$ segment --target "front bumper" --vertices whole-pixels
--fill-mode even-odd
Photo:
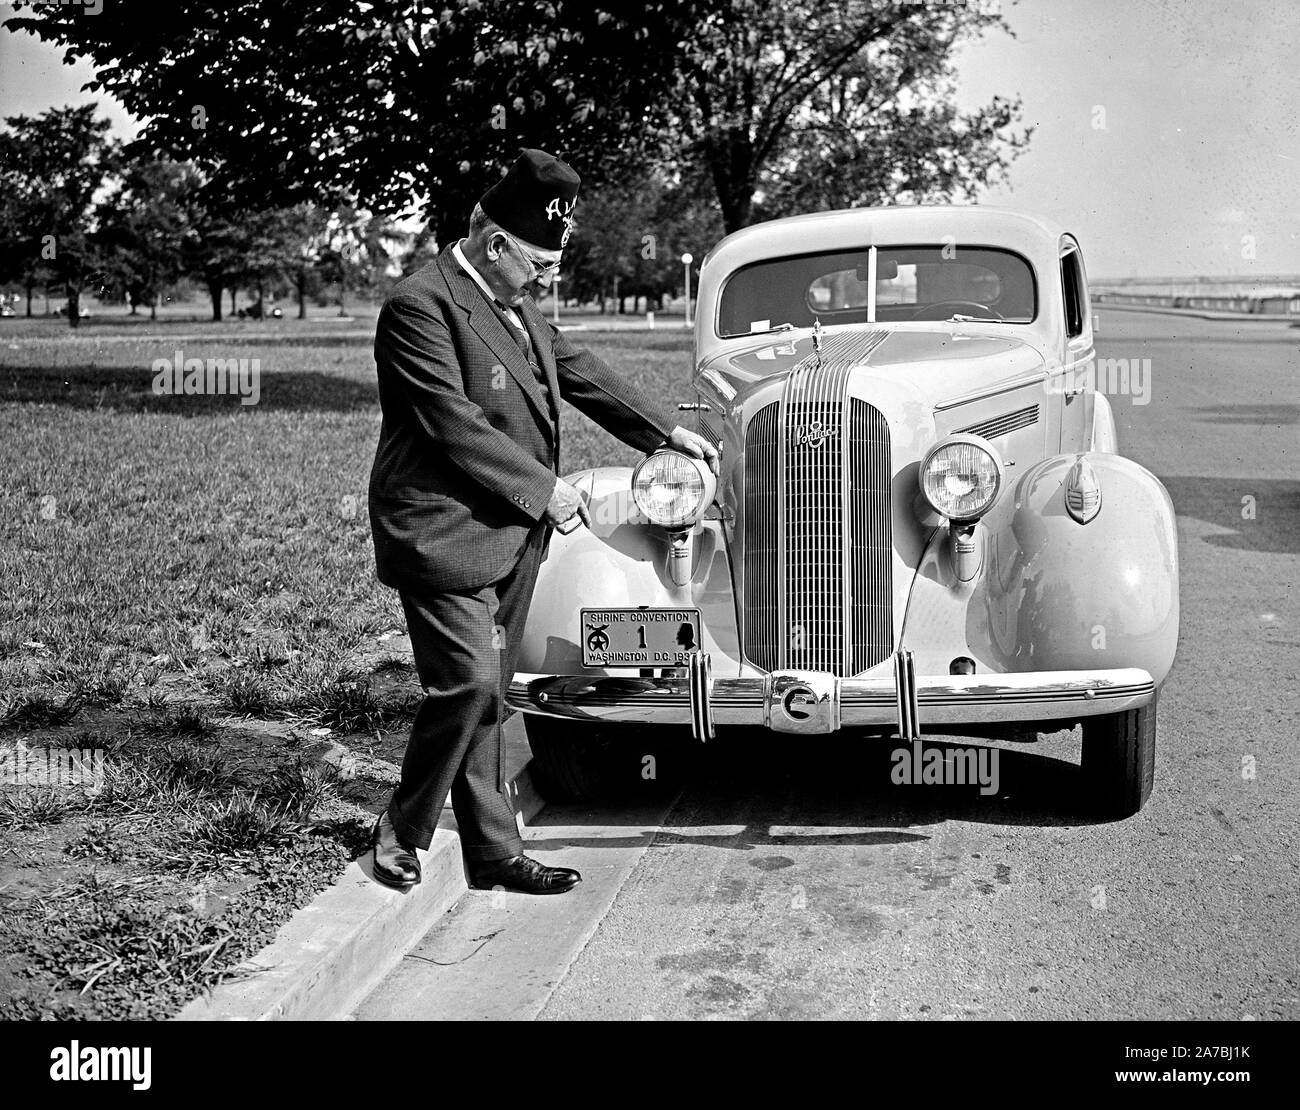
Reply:
[[[921,731],[944,732],[945,726],[1013,724],[1020,722],[1063,721],[1136,709],[1150,702],[1156,690],[1150,673],[1134,668],[969,675],[913,676],[910,653],[902,652],[891,675],[866,678],[840,678],[825,672],[778,671],[756,678],[712,678],[707,653],[696,653],[688,675],[679,677],[619,677],[599,675],[545,675],[517,673],[508,690],[507,703],[522,712],[578,720],[688,726],[700,741],[712,738],[715,724],[761,726],[780,732],[820,734],[853,727],[890,727],[909,740]]]

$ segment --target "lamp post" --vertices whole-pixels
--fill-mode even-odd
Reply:
[[[685,283],[685,326],[689,328],[691,324],[690,270],[690,266],[693,260],[693,256],[688,252],[682,254],[681,259],[684,267]]]

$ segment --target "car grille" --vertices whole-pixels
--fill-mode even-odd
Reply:
[[[821,362],[810,358],[792,371],[781,399],[758,410],[746,428],[744,566],[744,651],[756,667],[824,670],[842,676],[856,674],[888,658],[893,649],[890,502],[890,433],[883,415],[867,402],[845,396],[850,371],[883,337],[882,333],[857,334],[832,347],[828,338]]]

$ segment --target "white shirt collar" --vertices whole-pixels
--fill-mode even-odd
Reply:
[[[505,305],[499,301],[495,294],[482,276],[473,265],[469,262],[462,249],[463,239],[453,245],[452,252],[455,259],[491,302],[503,305],[506,310],[506,315],[520,330],[526,330],[515,306]]]

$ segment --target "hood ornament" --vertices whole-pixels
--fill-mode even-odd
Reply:
[[[817,357],[817,362],[820,369],[821,364],[822,342],[822,327],[820,319],[815,319],[812,331],[812,344],[813,350]]]

